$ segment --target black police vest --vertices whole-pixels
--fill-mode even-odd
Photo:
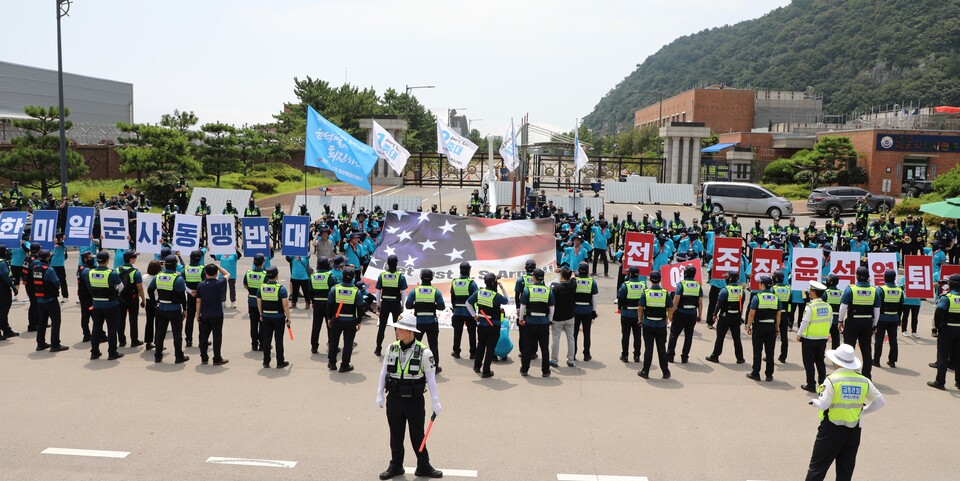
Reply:
[[[397,274],[396,272],[389,272],[381,273],[381,282],[382,290],[381,299],[385,298],[389,301],[395,301],[399,300],[401,292],[399,288],[399,278],[397,287],[389,287],[385,285],[383,278],[384,274]]]
[[[46,272],[49,267],[47,264],[35,264],[32,271],[32,281],[34,289],[34,294],[36,298],[51,299],[56,299],[58,292],[56,286],[51,283],[46,283],[44,279]]]

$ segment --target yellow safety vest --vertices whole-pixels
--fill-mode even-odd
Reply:
[[[859,426],[860,415],[866,400],[866,396],[869,390],[869,383],[866,377],[853,371],[835,372],[827,377],[827,381],[832,384],[834,391],[830,407],[820,411],[819,416],[820,420],[827,419],[835,425],[853,428]]]
[[[801,337],[813,340],[824,340],[828,338],[830,334],[830,328],[832,323],[833,315],[831,306],[820,299],[810,302],[808,307],[811,311],[811,317],[804,331],[800,333]]]

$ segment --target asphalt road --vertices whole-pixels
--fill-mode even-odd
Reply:
[[[0,438],[0,480],[129,480],[133,479],[288,480],[374,479],[390,460],[385,413],[374,404],[379,361],[373,354],[375,327],[369,319],[358,334],[352,374],[327,371],[325,347],[318,356],[309,353],[310,311],[294,310],[294,341],[284,340],[290,369],[262,369],[261,353],[249,352],[246,308],[226,309],[224,355],[231,362],[222,367],[200,365],[197,347],[186,349],[191,361],[175,366],[171,346],[162,365],[141,348],[120,348],[127,356],[118,361],[89,360],[89,345],[80,344],[79,311],[73,297],[64,306],[63,340],[72,350],[56,354],[36,353],[32,333],[0,343],[0,401],[5,409]],[[565,345],[561,348],[561,367],[549,378],[520,376],[516,351],[505,362],[494,364],[495,378],[481,380],[467,359],[451,358],[452,330],[440,334],[440,395],[443,406],[428,445],[435,467],[484,480],[632,479],[665,480],[795,480],[804,476],[818,425],[817,412],[806,403],[813,396],[799,389],[804,379],[798,343],[791,336],[788,363],[778,364],[774,382],[753,382],[744,377],[750,366],[733,364],[732,342],[727,340],[720,364],[705,363],[717,332],[698,325],[689,363],[673,365],[671,380],[662,380],[656,366],[648,382],[637,377],[638,364],[619,362],[620,327],[613,300],[615,279],[600,278],[601,306],[593,334],[593,361],[564,367]],[[951,457],[960,446],[956,431],[960,390],[936,391],[924,385],[935,374],[927,365],[936,355],[929,333],[932,305],[924,301],[919,339],[901,340],[899,367],[874,369],[874,379],[887,401],[887,407],[866,417],[856,479],[956,479]],[[93,457],[42,453],[50,448],[116,451]],[[25,332],[27,305],[16,302],[9,317],[15,329]],[[207,461],[215,457],[260,461],[268,466],[228,465]],[[470,193],[451,190],[444,200],[462,195],[461,206]],[[749,360],[753,350],[745,336],[745,354]],[[408,445],[406,466],[416,464]],[[241,259],[240,273],[249,267],[249,260]],[[633,206],[607,206],[612,211]]]

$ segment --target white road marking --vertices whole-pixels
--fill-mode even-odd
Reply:
[[[42,454],[65,455],[73,456],[96,457],[111,458],[122,459],[127,457],[131,453],[127,452],[115,451],[77,449],[63,448],[47,448],[41,452]]]
[[[463,477],[476,478],[478,475],[478,471],[474,470],[461,470],[457,469],[437,468],[443,473],[444,477],[452,476],[453,477]],[[416,468],[414,467],[404,467],[405,471],[411,474],[415,472]]]
[[[648,481],[648,477],[626,476],[596,475],[572,474],[557,474],[557,480],[560,481]]]
[[[294,461],[272,460],[259,459],[237,458],[211,457],[206,460],[206,463],[215,464],[240,465],[266,467],[289,468],[294,468],[298,462]]]
[[[643,212],[643,210],[640,206],[636,205],[633,205],[634,208],[641,212]]]

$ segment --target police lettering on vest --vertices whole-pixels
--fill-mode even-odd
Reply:
[[[853,428],[859,427],[859,421],[869,388],[867,378],[860,374],[852,371],[840,371],[829,375],[826,381],[832,384],[834,391],[830,407],[820,411],[819,416],[821,420],[825,419],[838,426]]]
[[[470,297],[469,289],[470,279],[465,277],[461,277],[454,280],[452,284],[452,299],[453,307],[465,307],[466,300]]]
[[[778,309],[778,296],[769,292],[759,292],[758,305],[756,310],[755,319],[756,322],[765,323],[775,323]]]
[[[666,316],[666,299],[667,291],[659,287],[655,288],[646,289],[643,293],[645,304],[643,315],[645,319],[652,321],[663,321]]]
[[[94,301],[113,301],[117,299],[117,294],[116,290],[111,288],[109,284],[109,276],[112,271],[106,268],[98,268],[88,270],[88,283],[91,289],[91,293]]]
[[[832,323],[833,315],[832,309],[829,304],[819,299],[809,302],[808,307],[811,313],[809,322],[805,328],[800,334],[803,338],[814,340],[824,340],[828,338],[830,334],[830,328]]]
[[[494,302],[498,292],[484,288],[477,291],[477,305],[481,313],[486,315],[486,319],[491,320],[499,316],[499,311],[496,307]]]
[[[163,272],[158,274],[155,279],[158,299],[159,303],[164,304],[170,304],[175,303],[174,296],[174,283],[179,274]]]
[[[262,314],[280,314],[282,307],[282,303],[279,296],[280,292],[280,285],[276,283],[265,283],[261,285],[259,292],[259,296],[261,300],[262,310]]]
[[[575,301],[576,305],[592,305],[592,299],[593,287],[595,283],[595,280],[589,277],[578,277],[576,280],[576,286]]]
[[[331,276],[329,271],[323,272],[314,272],[311,276],[311,286],[313,293],[313,298],[318,301],[326,302],[328,298],[330,287]]]
[[[353,286],[338,285],[335,289],[335,301],[338,305],[337,309],[339,312],[338,320],[343,320],[348,321],[354,319],[355,308],[354,304],[356,295],[359,289]]]
[[[626,294],[626,308],[636,308],[639,304],[639,300],[644,296],[644,292],[646,287],[644,281],[626,281],[624,284],[627,290]]]
[[[246,273],[245,280],[248,290],[248,294],[250,298],[256,298],[260,288],[266,276],[265,270],[251,270]]]
[[[780,309],[784,312],[790,312],[790,302],[791,290],[789,286],[779,285],[773,287],[773,292],[777,297],[780,303]]]
[[[679,301],[679,307],[685,309],[696,309],[700,298],[700,283],[694,280],[685,280],[680,284],[683,288]]]
[[[382,272],[380,275],[380,279],[382,290],[381,299],[391,301],[398,300],[400,296],[399,283],[401,274],[394,272]]]
[[[873,309],[876,298],[876,291],[874,287],[851,286],[852,292],[852,317],[856,319],[867,319],[873,317]]]
[[[191,265],[184,268],[184,279],[188,287],[194,290],[202,279],[202,274],[203,266],[195,266]]]
[[[960,296],[951,292],[946,295],[949,302],[949,305],[947,317],[947,325],[953,327],[960,327]]]
[[[881,308],[881,313],[889,315],[900,315],[902,309],[903,291],[899,287],[881,286],[881,289],[884,294],[884,299]]]
[[[425,317],[435,317],[436,313],[436,288],[432,286],[420,286],[415,289],[414,311],[416,316]]]
[[[727,314],[734,315],[740,315],[740,303],[742,298],[743,290],[743,286],[733,286],[729,285],[724,288],[727,292],[727,302],[725,308]]]

